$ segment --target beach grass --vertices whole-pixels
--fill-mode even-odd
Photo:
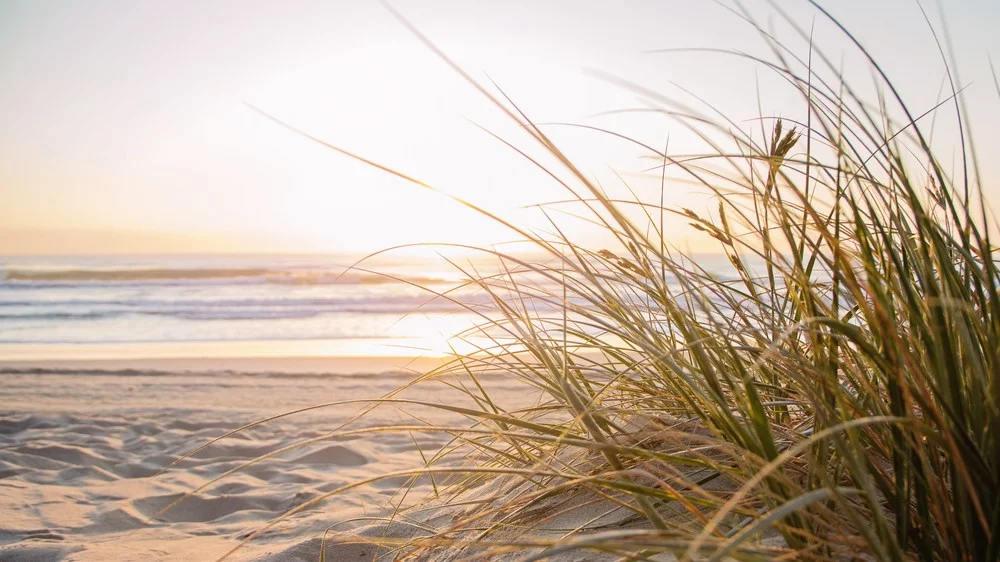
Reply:
[[[401,538],[381,537],[386,556],[407,559],[540,559],[605,555],[626,560],[662,559],[667,554],[686,560],[941,560],[990,561],[1000,559],[1000,279],[992,237],[997,225],[983,198],[974,146],[967,134],[970,117],[956,94],[933,108],[911,108],[848,30],[843,35],[869,62],[880,95],[875,102],[863,98],[819,48],[795,53],[759,27],[771,54],[756,60],[800,95],[802,120],[761,118],[761,131],[749,132],[708,108],[698,113],[636,86],[636,91],[714,149],[703,154],[675,157],[643,144],[667,190],[675,177],[703,187],[713,212],[672,208],[668,192],[655,201],[613,199],[558,148],[548,135],[503,96],[483,91],[528,132],[552,164],[538,167],[565,188],[578,214],[606,234],[607,245],[593,247],[576,242],[560,228],[559,213],[552,213],[550,234],[537,234],[466,202],[486,220],[501,221],[536,248],[533,257],[491,249],[500,271],[486,275],[453,261],[490,304],[465,304],[483,323],[456,338],[471,348],[411,384],[449,384],[468,398],[469,406],[429,404],[462,416],[469,424],[444,427],[419,422],[378,431],[436,431],[453,437],[448,447],[421,453],[425,468],[368,479],[317,497],[297,511],[382,478],[431,479],[433,497],[394,511],[390,519],[418,530]],[[681,221],[715,240],[727,267],[711,267],[671,246],[671,226]],[[944,165],[924,123],[930,114],[958,111],[958,166]],[[489,378],[517,378],[540,395],[530,407],[508,408],[489,391]],[[390,395],[366,407],[400,407],[412,403]],[[376,165],[426,188],[431,187],[386,166]],[[817,16],[840,25],[817,6]],[[440,292],[434,298],[462,300]]]

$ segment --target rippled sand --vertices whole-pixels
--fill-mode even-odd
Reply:
[[[271,421],[219,442],[159,473],[179,456],[231,430],[258,419],[323,402],[375,398],[413,379],[413,374],[310,374],[189,371],[182,373],[146,369],[94,370],[94,365],[69,369],[4,367],[0,381],[0,560],[214,560],[239,545],[243,538],[292,508],[348,483],[422,465],[418,449],[433,450],[446,442],[446,436],[424,432],[371,433],[326,438],[365,405],[341,404]],[[389,502],[406,478],[391,478],[329,499],[293,515],[236,552],[232,559],[280,561],[317,560],[323,531],[356,529],[389,512]],[[456,420],[434,409],[409,406],[378,409],[348,427],[355,429],[414,422],[411,413],[441,424]],[[411,398],[454,404],[460,398],[442,385],[426,385],[405,395]],[[374,554],[374,547],[360,543],[331,545],[327,560],[356,559]],[[524,400],[523,389],[503,380],[495,380],[497,395]],[[308,438],[317,441],[246,466],[249,461]],[[167,506],[224,473],[243,468],[164,511]],[[419,481],[407,496],[409,502],[426,496],[431,486]]]

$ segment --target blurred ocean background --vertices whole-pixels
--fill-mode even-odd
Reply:
[[[317,255],[238,255],[166,255],[70,257],[34,256],[0,257],[0,361],[196,357],[310,357],[445,356],[452,350],[465,351],[497,340],[451,337],[484,321],[483,317],[449,300],[453,298],[480,312],[490,297],[470,284],[463,285],[464,274],[444,259],[396,257],[366,260],[356,268],[357,256]],[[531,301],[535,313],[557,317],[561,290],[550,280],[535,279],[538,287],[546,287],[552,299]],[[725,256],[699,256],[699,265],[716,275],[737,279]],[[496,268],[495,260],[463,258],[454,262],[481,275]],[[667,283],[680,292],[675,279],[668,275]],[[434,292],[445,293],[447,298],[435,297]]]
[[[267,256],[263,255],[145,256],[0,257],[0,352],[30,348],[44,354],[47,347],[63,355],[75,349],[86,356],[87,346],[179,344],[211,342],[233,344],[244,341],[241,354],[265,353],[278,342],[329,342],[332,354],[368,354],[440,352],[449,334],[472,324],[473,315],[443,299],[437,299],[414,284],[441,291],[454,286],[459,277],[454,270],[432,271],[422,260],[379,262],[378,273],[345,269],[355,261],[351,256]]]

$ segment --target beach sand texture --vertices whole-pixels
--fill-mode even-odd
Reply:
[[[58,369],[43,365],[4,365],[0,392],[0,560],[214,560],[236,546],[242,538],[293,507],[356,480],[422,466],[418,448],[432,452],[447,441],[447,436],[416,431],[368,434],[321,440],[242,469],[161,514],[161,510],[188,492],[257,457],[302,440],[316,438],[335,430],[363,406],[358,404],[335,406],[268,422],[210,446],[161,474],[157,474],[178,456],[250,421],[323,402],[373,398],[411,381],[413,373],[316,375],[294,372],[315,364],[288,362],[286,372],[157,372],[155,363],[142,369],[94,370],[94,364]],[[325,530],[344,531],[360,528],[387,512],[386,505],[406,479],[392,478],[334,498],[294,515],[235,553],[231,559],[273,561],[318,560],[320,540]],[[354,429],[415,422],[410,413],[437,424],[455,423],[458,418],[426,407],[379,408],[349,426]],[[339,543],[328,548],[327,560],[372,559],[371,545]],[[439,384],[427,384],[405,395],[410,398],[456,404],[454,392]],[[499,378],[491,382],[497,400],[526,400],[525,388]],[[422,481],[407,495],[407,501],[424,498],[432,487]],[[262,366],[272,370],[281,363],[272,360]],[[357,359],[340,367],[356,368]]]

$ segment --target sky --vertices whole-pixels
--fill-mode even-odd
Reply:
[[[556,184],[483,128],[530,149],[527,136],[426,47],[377,0],[260,2],[238,1],[169,2],[110,0],[41,2],[0,0],[0,254],[37,253],[248,252],[364,252],[411,242],[497,243],[515,236],[452,200],[335,153],[266,119],[262,111],[326,141],[402,171],[449,193],[539,229],[545,226],[523,206],[567,198]],[[718,4],[707,1],[520,1],[396,0],[391,5],[469,74],[492,89],[494,83],[535,121],[580,123],[612,128],[661,147],[669,137],[672,150],[684,151],[686,134],[667,121],[605,112],[642,106],[635,93],[595,76],[596,69],[685,100],[693,91],[744,123],[759,114],[793,113],[794,96],[775,88],[764,71],[722,56],[650,53],[660,48],[717,47],[766,52],[752,29]],[[944,70],[915,0],[842,0],[825,3],[879,58],[916,108],[930,108],[939,97]],[[1000,148],[1000,101],[990,73],[989,54],[1000,62],[1000,18],[989,0],[948,0],[943,6],[982,155]],[[650,166],[636,146],[582,130],[552,126],[553,135],[587,172],[607,179],[617,172],[643,186],[650,181],[638,172]],[[1000,205],[1000,163],[985,161],[987,200]],[[816,42],[837,53],[848,49],[831,25],[816,24]],[[669,204],[705,207],[693,191],[680,185],[670,190]],[[816,14],[804,1],[778,1],[809,27]],[[767,22],[767,4],[748,1],[750,11]],[[934,22],[939,22],[938,4],[924,3]],[[868,69],[845,58],[863,78]]]

